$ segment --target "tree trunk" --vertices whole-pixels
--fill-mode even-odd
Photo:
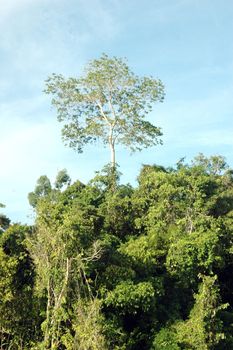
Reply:
[[[111,158],[111,167],[114,168],[115,168],[116,163],[115,162],[115,148],[113,143],[110,144]]]
[[[115,193],[117,180],[116,171],[116,167],[115,150],[115,141],[113,137],[113,133],[114,125],[111,125],[109,132],[109,144],[111,156],[111,163],[110,174],[109,182],[110,180],[109,187],[113,193],[114,191]]]
[[[112,124],[110,127],[108,141],[109,139],[109,144],[111,155],[111,168],[114,169],[115,169],[116,164],[115,159],[115,146],[113,136],[113,130],[114,126]]]

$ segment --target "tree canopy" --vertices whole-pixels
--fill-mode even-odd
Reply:
[[[144,165],[138,177],[138,185],[134,187],[116,182],[114,194],[111,190],[111,175],[106,167],[87,184],[76,181],[72,183],[66,171],[59,172],[54,185],[46,176],[40,177],[36,185],[38,196],[34,205],[36,220],[32,227],[11,224],[0,233],[0,312],[0,345],[3,350],[13,349],[20,350],[73,350],[78,349],[103,350],[107,349],[122,350],[225,350],[233,348],[232,325],[233,321],[232,275],[233,205],[233,181],[232,170],[228,168],[223,157],[215,156],[208,158],[199,154],[189,166],[180,160],[175,168],[167,168],[157,165]]]
[[[162,102],[164,98],[164,86],[160,79],[155,79],[151,77],[140,77],[133,73],[127,64],[125,59],[113,57],[103,54],[99,59],[95,59],[89,62],[86,67],[83,75],[78,78],[66,78],[59,74],[54,74],[47,79],[45,92],[52,95],[52,104],[56,107],[57,111],[58,120],[63,123],[62,135],[65,143],[79,152],[83,152],[83,147],[88,143],[92,143],[101,140],[104,145],[110,146],[111,156],[111,163],[114,168],[116,163],[115,154],[115,148],[116,144],[121,144],[132,151],[140,150],[145,147],[149,147],[161,143],[160,137],[162,134],[161,129],[145,119],[148,113],[152,111],[153,104],[156,102]]]

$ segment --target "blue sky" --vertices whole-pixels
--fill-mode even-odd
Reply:
[[[89,147],[80,155],[63,146],[60,136],[60,126],[56,119],[55,111],[51,108],[49,98],[43,92],[45,79],[53,72],[71,76],[78,76],[88,60],[99,57],[103,53],[127,58],[129,65],[136,74],[157,76],[164,82],[166,89],[166,97],[164,103],[156,105],[149,119],[162,128],[164,145],[149,149],[131,156],[122,148],[117,148],[117,160],[121,167],[124,182],[134,183],[142,163],[156,163],[173,166],[181,157],[186,156],[187,162],[201,151],[207,155],[220,154],[226,157],[229,164],[233,168],[233,47],[232,43],[233,23],[233,2],[228,0],[72,0],[0,0],[0,146],[1,160],[0,183],[0,201],[7,205],[2,211],[14,221],[30,222],[32,214],[27,202],[27,194],[34,188],[37,178],[46,173],[53,181],[58,171],[64,168],[68,170],[73,180],[79,179],[85,182],[93,177],[95,170],[101,169],[109,160],[108,150],[99,145],[95,147]]]

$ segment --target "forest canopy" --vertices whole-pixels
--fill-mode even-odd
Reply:
[[[138,177],[138,185],[134,187],[117,182],[114,194],[109,188],[111,173],[107,167],[87,184],[77,181],[72,183],[66,171],[59,172],[54,186],[47,177],[41,177],[36,184],[32,203],[36,216],[35,226],[28,226],[9,223],[0,233],[0,314],[0,345],[2,349],[92,349],[163,350],[194,349],[198,350],[213,349],[233,349],[232,327],[233,319],[232,278],[233,200],[233,172],[227,165],[223,157],[215,156],[208,158],[201,154],[188,164],[181,160],[174,169],[156,165],[144,165]]]

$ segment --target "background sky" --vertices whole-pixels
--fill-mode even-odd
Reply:
[[[86,62],[99,56],[104,52],[112,56],[126,57],[131,68],[137,75],[150,75],[161,78],[166,87],[166,97],[164,103],[156,105],[149,119],[162,128],[164,145],[155,147],[130,156],[128,152],[119,147],[117,151],[117,161],[123,174],[122,181],[134,184],[141,165],[156,163],[171,167],[183,156],[188,162],[201,151],[206,155],[220,154],[226,157],[229,165],[233,168],[233,46],[232,42],[233,24],[233,2],[229,0],[56,0],[0,0],[0,158],[1,162],[0,179],[0,201],[7,206],[1,211],[9,216],[11,220],[24,223],[32,221],[32,213],[27,202],[27,193],[32,191],[39,176],[46,174],[54,181],[57,172],[63,168],[67,169],[73,181],[77,179],[86,182],[109,161],[109,152],[100,145],[96,147],[88,147],[82,155],[64,147],[61,141],[59,124],[56,119],[55,111],[50,107],[50,98],[43,93],[45,79],[54,72],[70,76],[78,76]]]

